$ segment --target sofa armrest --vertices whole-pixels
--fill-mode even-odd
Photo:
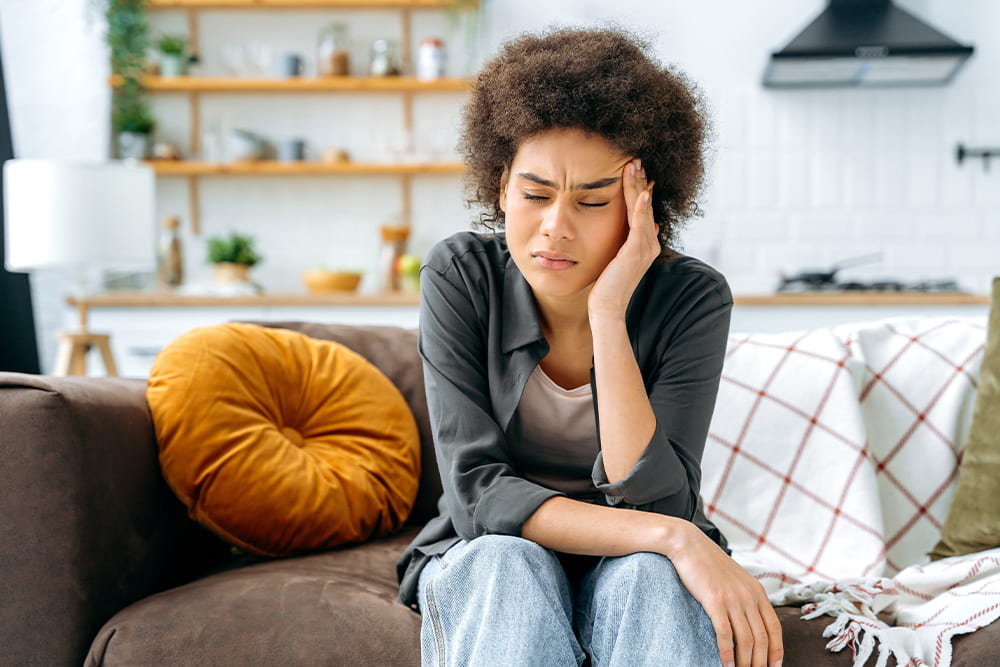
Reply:
[[[63,378],[0,372],[0,664],[81,664],[94,635],[105,621],[124,606],[162,586],[173,505],[178,505],[160,476],[153,426],[145,399],[145,381],[110,378]]]

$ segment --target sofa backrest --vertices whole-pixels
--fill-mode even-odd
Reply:
[[[437,502],[442,492],[434,451],[423,379],[422,366],[417,347],[417,330],[385,325],[350,325],[292,321],[274,322],[259,321],[254,324],[297,331],[313,338],[337,342],[360,354],[373,364],[395,384],[409,405],[417,424],[421,441],[421,475],[418,495],[407,523],[417,525],[425,523],[437,514]]]

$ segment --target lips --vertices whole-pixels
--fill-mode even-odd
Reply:
[[[568,256],[560,253],[548,251],[537,251],[532,254],[532,258],[536,265],[546,269],[559,270],[569,269],[577,263],[577,261]]]

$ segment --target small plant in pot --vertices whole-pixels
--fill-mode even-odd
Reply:
[[[146,52],[150,42],[148,29],[146,0],[93,0],[95,6],[104,10],[108,27],[105,40],[110,50],[112,72],[117,80],[112,95],[112,129],[116,143],[118,156],[123,159],[143,159],[146,154],[149,138],[155,127],[155,122],[150,112],[147,92],[142,81],[146,66]]]
[[[121,159],[133,159],[140,160],[146,157],[150,136],[155,129],[156,123],[146,104],[140,101],[122,100],[123,103],[113,110],[112,122],[117,142],[118,154]]]
[[[184,36],[170,35],[163,35],[157,42],[159,53],[160,74],[164,77],[180,76],[184,74],[186,61],[185,53],[187,44]]]
[[[251,236],[232,233],[227,237],[212,237],[208,239],[208,261],[213,264],[213,280],[217,283],[223,284],[234,283],[250,283],[249,276],[249,269],[263,260],[255,248],[255,241]]]

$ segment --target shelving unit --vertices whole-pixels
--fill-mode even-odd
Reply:
[[[156,93],[178,92],[239,93],[270,93],[274,92],[293,93],[320,92],[388,92],[392,93],[441,92],[463,92],[469,88],[467,79],[447,78],[430,81],[421,81],[413,77],[402,76],[382,77],[305,77],[288,79],[207,77],[180,76],[167,78],[156,76],[147,76],[142,79],[143,85],[150,91]],[[111,85],[120,85],[120,76],[111,76]]]
[[[201,154],[201,96],[206,95],[253,93],[274,94],[323,93],[384,93],[401,95],[403,102],[403,129],[409,134],[413,127],[413,96],[418,94],[465,92],[470,84],[466,79],[447,78],[424,82],[411,76],[379,77],[300,77],[285,79],[238,77],[172,77],[146,76],[141,83],[153,94],[186,94],[189,102],[189,144],[192,155]],[[179,161],[149,161],[156,173],[166,177],[183,177],[187,179],[191,232],[200,235],[200,195],[198,182],[201,177],[250,175],[291,176],[394,175],[400,178],[402,189],[401,222],[409,222],[411,217],[411,176],[426,174],[460,174],[463,166],[456,163],[253,162],[233,163],[209,163],[193,160]],[[410,56],[412,52],[411,10],[446,9],[476,10],[479,3],[468,0],[148,0],[147,9],[151,11],[181,10],[186,12],[190,50],[202,53],[198,17],[201,10],[389,10],[401,13],[402,31],[400,45],[404,71],[411,71]],[[120,78],[112,76],[109,83],[113,86],[120,85]]]
[[[233,175],[278,175],[295,176],[318,175],[402,175],[425,174],[460,174],[464,168],[461,163],[362,163],[350,161],[340,162],[302,162],[290,163],[271,161],[220,163],[178,160],[157,160],[149,162],[156,174],[180,176]]]
[[[346,9],[445,9],[460,4],[464,7],[473,7],[476,3],[465,2],[457,3],[453,0],[149,0],[148,9],[182,9],[186,8],[203,9],[245,9],[249,7],[269,9],[308,9],[323,8]]]

